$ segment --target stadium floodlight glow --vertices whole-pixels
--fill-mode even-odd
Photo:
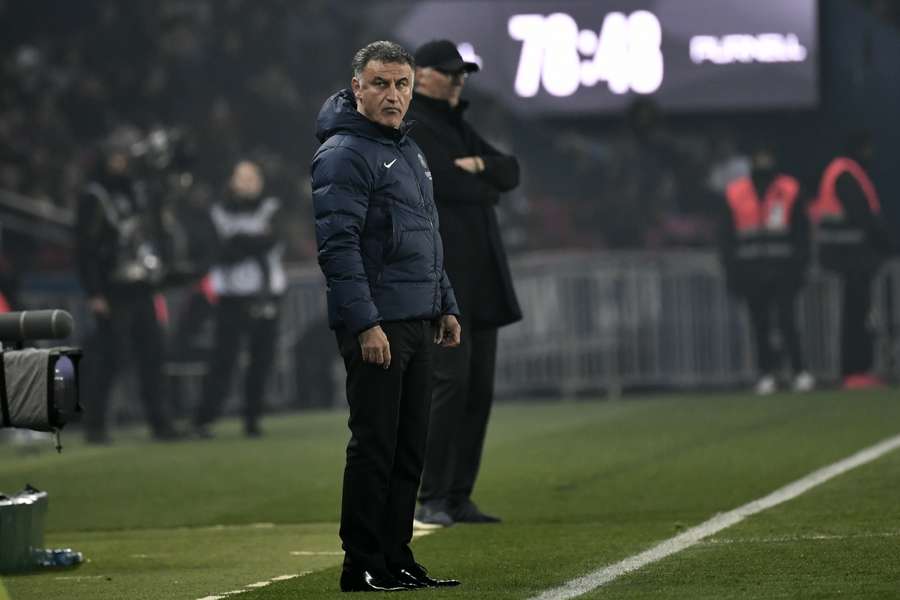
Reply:
[[[39,348],[21,348],[21,343],[27,340],[67,338],[72,329],[72,317],[63,310],[43,310],[7,313],[0,316],[0,427],[20,428],[56,433],[58,449],[58,434],[65,424],[78,419],[82,411],[79,394],[79,377],[78,364],[82,354],[81,349],[69,347]],[[16,349],[6,349],[3,344],[16,344]]]

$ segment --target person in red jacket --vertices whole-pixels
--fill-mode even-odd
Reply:
[[[841,370],[844,386],[848,388],[863,388],[883,385],[882,381],[871,372],[874,358],[874,344],[869,317],[872,295],[872,283],[881,264],[892,251],[893,241],[883,217],[876,189],[865,168],[875,153],[871,133],[859,132],[850,136],[844,155],[832,160],[823,173],[815,202],[810,206],[810,215],[814,226],[816,247],[820,264],[825,268],[837,273],[841,277],[843,296],[841,323]]]
[[[732,181],[726,188],[726,200],[721,229],[721,255],[729,289],[737,296],[746,301],[755,339],[759,377],[755,390],[759,394],[769,394],[777,390],[781,359],[772,342],[772,313],[774,308],[783,349],[787,350],[793,375],[793,388],[797,391],[808,391],[814,387],[814,379],[805,366],[795,320],[795,299],[801,288],[808,261],[809,227],[800,184],[796,178],[778,170],[775,153],[770,144],[763,143],[753,151],[751,174]]]

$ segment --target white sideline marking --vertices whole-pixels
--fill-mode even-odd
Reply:
[[[835,541],[855,539],[889,538],[896,537],[900,537],[900,531],[893,532],[875,532],[852,534],[837,535],[833,534],[818,534],[794,536],[780,536],[760,538],[716,538],[703,541],[700,545],[706,546],[723,545],[758,544],[773,544],[816,541]]]
[[[306,571],[296,574],[283,575],[274,577],[268,580],[252,583],[247,585],[240,589],[224,592],[216,595],[201,597],[197,600],[223,600],[229,597],[234,596],[267,586],[272,583],[297,578],[311,573],[311,571]]]
[[[817,470],[765,496],[725,513],[721,513],[700,524],[645,551],[627,558],[619,562],[599,569],[535,596],[529,600],[567,600],[587,593],[624,575],[690,547],[707,537],[736,524],[750,516],[795,498],[811,489],[855,468],[875,460],[900,446],[900,433],[879,443],[862,450],[842,460]]]
[[[248,584],[242,588],[235,590],[219,593],[216,595],[206,596],[196,600],[225,600],[230,597],[265,587],[275,582],[288,580],[300,577],[312,573],[312,571],[304,571],[298,574],[281,575],[268,580]],[[342,551],[338,552],[324,551],[291,551],[290,554],[294,556],[343,555]],[[432,531],[417,531],[412,534],[414,539],[426,536],[434,532]],[[252,524],[251,527],[258,527],[267,528],[274,525],[269,523],[259,523],[257,524]],[[224,526],[214,526],[215,529],[224,528]]]

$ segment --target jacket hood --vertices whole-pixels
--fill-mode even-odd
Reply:
[[[407,132],[408,124],[404,123],[399,130],[381,125],[370,120],[358,112],[354,95],[348,87],[334,94],[325,101],[319,112],[316,123],[316,136],[320,143],[324,143],[328,139],[338,133],[348,133],[385,141],[395,141],[403,137]]]

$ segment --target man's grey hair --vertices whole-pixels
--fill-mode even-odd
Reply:
[[[378,61],[384,63],[399,63],[409,65],[411,69],[415,69],[415,61],[412,55],[403,46],[391,41],[375,41],[358,50],[354,56],[352,63],[353,76],[358,79],[366,66],[370,61]]]

